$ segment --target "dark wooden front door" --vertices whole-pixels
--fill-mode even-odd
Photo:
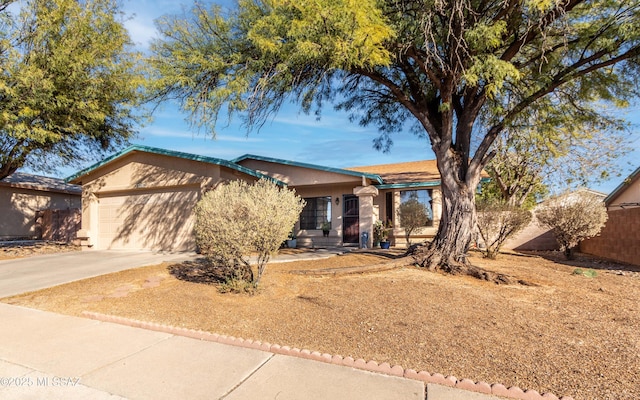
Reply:
[[[359,204],[358,197],[353,195],[345,195],[343,198],[343,243],[359,243]]]

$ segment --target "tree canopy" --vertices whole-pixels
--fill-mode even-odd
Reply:
[[[133,135],[136,124],[140,122],[141,89],[144,79],[139,61],[141,57],[132,48],[128,34],[119,18],[121,14],[116,0],[29,0],[12,6],[13,1],[3,0],[0,4],[0,179],[27,165],[39,171],[81,161],[93,154],[101,154],[123,144]]]
[[[249,128],[258,127],[286,101],[296,100],[304,111],[319,111],[328,102],[349,113],[354,121],[379,128],[375,146],[387,150],[393,143],[393,133],[409,125],[417,135],[428,140],[435,154],[441,177],[443,213],[438,233],[431,245],[425,266],[464,264],[475,226],[474,195],[482,170],[495,154],[492,150],[495,140],[511,127],[532,124],[549,127],[587,126],[599,120],[603,104],[624,106],[637,97],[640,47],[640,0],[319,0],[311,2],[284,0],[239,0],[237,7],[226,11],[217,6],[196,5],[188,16],[164,18],[157,23],[162,37],[153,44],[150,62],[156,71],[152,89],[156,99],[177,99],[195,123],[213,131],[220,111],[241,116]]]

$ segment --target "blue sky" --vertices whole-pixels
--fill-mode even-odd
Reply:
[[[231,159],[247,153],[337,167],[342,167],[410,161],[435,158],[427,141],[405,132],[394,136],[394,145],[388,154],[373,150],[373,139],[378,135],[374,127],[365,128],[349,121],[346,114],[334,112],[329,106],[324,108],[322,118],[318,121],[314,115],[305,115],[292,106],[285,107],[258,131],[248,134],[236,119],[224,127],[225,117],[220,118],[221,123],[216,129],[219,135],[214,139],[191,128],[185,118],[173,104],[164,104],[155,112],[153,121],[140,129],[138,137],[132,143],[227,159]],[[123,9],[129,18],[125,24],[133,40],[141,49],[145,49],[152,38],[156,36],[154,20],[164,14],[180,14],[184,3],[188,6],[192,2],[180,2],[165,0],[123,0]],[[611,178],[608,182],[590,186],[594,189],[609,193],[632,171],[640,165],[640,130],[636,127],[630,145],[634,151],[618,163],[624,176]],[[633,122],[640,124],[640,110],[637,106],[626,114]],[[71,175],[76,170],[62,170],[60,176]]]
[[[394,145],[390,153],[383,153],[373,149],[373,140],[377,135],[375,128],[365,128],[349,121],[346,114],[333,112],[330,107],[326,107],[320,120],[314,116],[301,113],[294,105],[286,106],[260,129],[247,135],[247,131],[238,120],[232,120],[227,127],[226,116],[221,115],[215,140],[191,126],[173,104],[163,104],[155,114],[153,122],[142,128],[139,137],[133,143],[165,148],[226,159],[232,159],[247,153],[337,167],[341,167],[400,162],[435,158],[428,143],[409,133],[401,133],[394,137]],[[156,36],[154,20],[165,14],[181,14],[183,6],[178,2],[161,0],[157,1],[144,0],[140,1],[126,0],[123,5],[126,14],[132,16],[125,24],[134,42],[141,48],[146,48],[150,40]],[[193,3],[182,2],[188,6]]]

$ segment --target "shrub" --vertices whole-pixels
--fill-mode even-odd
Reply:
[[[409,247],[410,243],[410,237],[413,232],[427,225],[430,219],[426,206],[416,198],[411,198],[399,205],[398,210],[398,215],[400,219],[401,226],[405,229],[405,239]]]
[[[550,199],[537,209],[535,213],[540,224],[551,229],[567,259],[572,259],[572,249],[578,245],[580,241],[597,235],[605,224],[607,219],[606,208],[601,198],[594,194],[586,192],[575,192]]]
[[[239,272],[250,270],[249,278],[257,286],[271,256],[288,236],[304,205],[304,201],[292,191],[285,188],[280,188],[266,180],[261,180],[251,185],[243,181],[234,181],[223,184],[204,195],[195,208],[195,228],[196,242],[202,254],[215,264],[222,265]],[[253,252],[257,252],[258,258],[257,274],[253,274],[248,262],[248,257]],[[233,272],[232,276],[247,276],[247,274]]]
[[[255,282],[257,286],[272,254],[276,252],[283,241],[287,239],[300,215],[305,204],[304,200],[297,196],[294,191],[279,187],[267,180],[261,180],[249,187],[249,194],[253,199],[251,212],[248,217],[253,232],[251,236],[251,248],[258,253],[258,271]]]
[[[481,200],[476,203],[477,215],[477,226],[486,247],[484,252],[486,258],[495,259],[505,241],[524,228],[531,221],[532,213],[520,207],[507,205],[499,201]]]
[[[574,275],[579,275],[584,276],[589,278],[593,278],[597,277],[597,272],[594,270],[593,269],[583,270],[581,268],[577,268],[571,273]]]

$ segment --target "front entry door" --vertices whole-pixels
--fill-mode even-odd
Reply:
[[[359,201],[357,196],[353,195],[345,195],[343,198],[343,243],[347,244],[348,243],[359,243]]]

